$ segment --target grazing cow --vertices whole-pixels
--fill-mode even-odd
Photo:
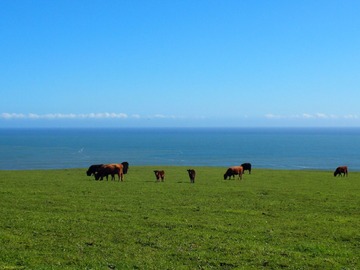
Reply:
[[[242,166],[235,166],[228,168],[225,174],[224,175],[224,180],[225,180],[229,177],[230,180],[232,176],[234,179],[236,174],[237,176],[238,174],[240,181],[242,178],[243,172],[244,170]]]
[[[189,175],[190,181],[192,183],[196,182],[195,181],[195,179],[196,173],[194,169],[188,169],[187,171]]]
[[[161,180],[163,182],[165,178],[165,172],[162,170],[154,170],[155,175],[158,182]]]
[[[337,175],[344,176],[348,176],[348,170],[347,166],[340,166],[339,168],[338,166],[334,172],[334,176],[336,177]]]
[[[88,168],[87,173],[86,171],[87,176],[95,175],[98,171],[101,166],[103,166],[103,164],[98,164],[96,165],[92,165]]]
[[[249,171],[249,174],[251,174],[251,163],[244,163],[240,165],[242,166],[244,171],[247,171],[245,170]]]
[[[111,175],[111,180],[115,180],[115,175],[118,175],[118,179],[122,181],[123,181],[123,165],[121,164],[107,164],[101,166],[98,171],[95,175],[95,179],[98,180],[103,180],[103,176],[104,178],[105,176],[108,181],[108,175]]]

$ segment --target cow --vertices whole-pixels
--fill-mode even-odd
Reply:
[[[101,166],[98,171],[95,175],[95,179],[98,180],[103,180],[103,176],[104,178],[105,176],[108,181],[108,176],[111,175],[111,180],[115,180],[115,175],[118,175],[118,180],[121,181],[119,180],[123,181],[123,165],[121,164],[107,164]]]
[[[158,182],[161,180],[163,183],[165,178],[165,174],[164,170],[154,170],[155,175]]]
[[[123,174],[127,174],[129,166],[129,163],[125,161],[125,162],[120,163],[123,165]]]
[[[338,176],[336,175],[344,176],[348,176],[348,170],[347,166],[340,166],[339,168],[338,166],[334,172],[334,177]]]
[[[195,183],[195,179],[196,173],[194,169],[189,169],[187,170],[190,180],[191,183]]]
[[[229,177],[230,180],[232,176],[234,179],[236,174],[237,176],[238,174],[238,176],[241,181],[243,173],[244,170],[242,166],[234,166],[229,168],[228,168],[224,175],[224,180],[225,180]]]
[[[97,164],[95,165],[91,165],[86,172],[87,176],[95,175],[98,171],[101,166],[103,166],[103,164]]]
[[[249,171],[249,174],[251,174],[251,166],[252,168],[251,163],[244,163],[240,165],[242,166],[244,171],[247,171],[245,170]]]

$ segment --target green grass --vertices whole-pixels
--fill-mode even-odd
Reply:
[[[132,167],[124,182],[96,181],[85,175],[85,169],[25,171],[0,171],[0,269],[360,269],[360,173],[353,172],[346,178],[334,178],[332,172],[318,171],[300,171],[254,170],[252,175],[246,174],[242,180],[222,180],[226,168],[206,167],[196,167],[197,175],[196,184],[190,184],[185,167]],[[155,183],[154,169],[166,169],[166,179],[164,183]]]

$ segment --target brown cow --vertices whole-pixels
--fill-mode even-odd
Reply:
[[[195,181],[195,179],[196,173],[194,169],[188,169],[187,171],[189,175],[190,181],[192,183],[196,182]]]
[[[334,176],[336,177],[337,175],[344,176],[348,176],[348,167],[346,166],[340,166],[339,168],[338,166],[334,172]]]
[[[230,180],[232,176],[234,179],[236,174],[237,176],[238,174],[240,181],[242,178],[242,177],[244,170],[242,166],[235,166],[228,168],[225,174],[224,175],[224,180],[225,180],[229,177]]]
[[[163,182],[165,178],[165,174],[164,170],[154,170],[155,175],[158,182],[161,180]]]
[[[95,175],[95,179],[98,180],[103,180],[103,176],[104,178],[105,176],[108,181],[108,175],[110,175],[112,176],[111,180],[115,180],[115,175],[118,175],[118,179],[122,181],[123,181],[123,165],[121,164],[107,164],[101,166],[98,171]]]

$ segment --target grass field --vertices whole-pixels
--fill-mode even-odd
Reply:
[[[332,172],[314,171],[253,170],[252,175],[246,174],[242,180],[222,180],[226,168],[210,167],[195,167],[197,173],[196,184],[190,184],[185,167],[140,167],[131,167],[123,182],[97,181],[85,175],[85,169],[26,171],[0,171],[0,269],[360,269],[360,173],[351,172],[347,178],[334,178]],[[154,169],[166,169],[166,179],[164,183],[155,183]]]

